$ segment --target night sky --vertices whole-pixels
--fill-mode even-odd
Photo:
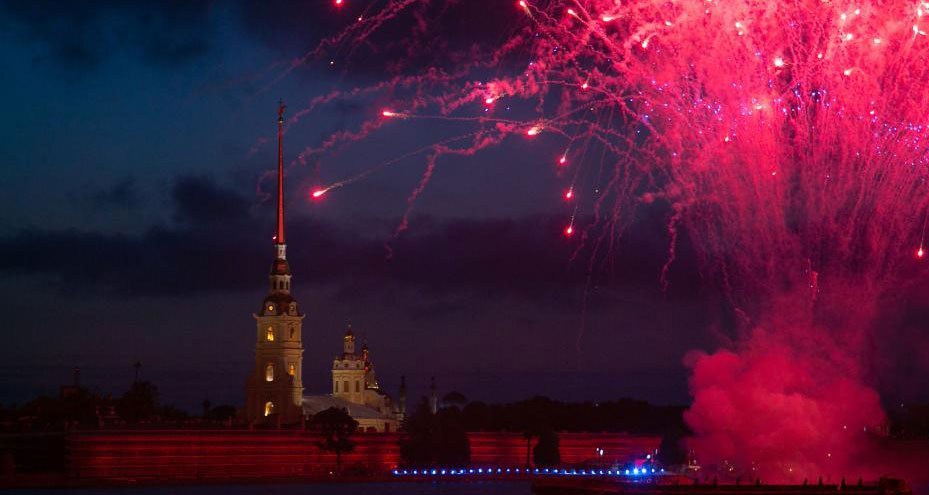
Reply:
[[[313,62],[277,81],[268,74],[344,26],[358,12],[336,12],[330,2],[275,3],[242,0],[225,2],[0,2],[0,84],[5,118],[0,120],[0,295],[4,302],[4,345],[0,350],[0,401],[19,403],[71,381],[71,367],[81,366],[83,384],[103,393],[120,394],[131,382],[135,360],[143,363],[142,376],[158,384],[164,400],[194,412],[202,400],[242,405],[245,379],[253,364],[254,322],[273,256],[273,184],[261,178],[274,168],[277,99],[287,102],[289,116],[332,88],[364,86],[399,68],[364,55]],[[573,254],[577,243],[561,235],[568,214],[557,200],[562,186],[550,172],[557,145],[512,143],[470,157],[442,158],[431,183],[417,202],[409,230],[390,240],[426,164],[421,155],[404,159],[365,180],[331,192],[321,201],[307,200],[307,192],[403,154],[453,131],[444,124],[409,122],[380,131],[349,149],[317,156],[304,165],[293,158],[336,130],[352,128],[379,112],[386,101],[361,99],[326,106],[288,127],[285,140],[288,253],[294,274],[295,294],[304,312],[304,382],[307,394],[328,392],[328,371],[347,322],[368,341],[381,385],[394,393],[402,373],[417,396],[435,375],[441,391],[458,390],[473,400],[515,400],[538,394],[566,400],[603,400],[629,396],[661,403],[685,403],[688,399],[684,354],[691,349],[714,349],[725,336],[727,316],[717,293],[701,282],[685,238],[670,273],[670,289],[662,291],[658,276],[667,252],[663,205],[644,208],[611,255]],[[509,17],[461,7],[442,29],[450,47],[500,38]],[[406,69],[428,67],[444,47],[423,48]],[[901,319],[918,321],[927,312],[919,306]],[[386,40],[403,32],[402,23],[383,34]],[[480,16],[477,32],[460,27]],[[891,390],[916,390],[889,379]],[[388,240],[395,256],[385,255]]]

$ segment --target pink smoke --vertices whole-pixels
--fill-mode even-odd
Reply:
[[[873,446],[886,431],[886,422],[878,394],[868,383],[869,372],[860,356],[866,351],[874,305],[863,302],[870,297],[853,298],[847,291],[830,314],[828,301],[818,301],[823,306],[813,313],[806,292],[801,292],[802,297],[781,297],[763,311],[765,316],[730,348],[711,353],[693,352],[684,360],[692,372],[690,387],[694,401],[684,418],[694,433],[688,443],[704,466],[714,465],[716,474],[794,482],[823,479],[837,482],[842,478],[875,478],[883,468]]]

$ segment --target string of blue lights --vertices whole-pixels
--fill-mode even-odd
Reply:
[[[643,476],[660,475],[665,475],[665,469],[647,468],[613,469],[540,468],[428,468],[426,469],[395,469],[391,472],[397,476],[435,476],[458,475],[508,475],[567,475],[571,476],[578,475],[582,476],[593,475],[634,477],[640,480]]]

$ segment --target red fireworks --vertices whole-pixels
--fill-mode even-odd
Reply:
[[[835,432],[843,421],[861,429],[880,421],[868,389],[855,381],[866,372],[853,366],[874,310],[870,304],[912,273],[911,246],[918,245],[916,259],[924,259],[922,234],[929,204],[929,63],[929,4],[918,0],[842,0],[794,2],[748,0],[714,1],[519,0],[512,9],[521,24],[498,45],[467,53],[453,70],[409,74],[368,87],[339,90],[313,100],[314,104],[379,95],[404,114],[383,109],[382,118],[437,119],[461,126],[460,134],[439,143],[417,143],[407,156],[423,153],[427,171],[409,199],[397,236],[406,228],[410,210],[445,155],[471,156],[516,134],[553,155],[573,211],[564,211],[564,236],[573,236],[576,217],[584,234],[576,242],[611,247],[640,208],[658,204],[667,208],[668,258],[663,275],[674,260],[680,228],[685,228],[702,264],[704,279],[718,282],[746,324],[767,324],[741,343],[735,358],[721,354],[705,357],[694,370],[734,369],[763,381],[753,363],[764,362],[777,369],[778,359],[755,347],[775,341],[797,374],[784,378],[793,396],[788,398],[774,385],[759,395],[784,404],[769,430],[741,407],[726,411],[722,399],[741,404],[755,382],[721,381],[726,373],[707,373],[714,378],[692,383],[696,407],[691,426],[712,444],[699,444],[713,461],[725,460],[744,469],[759,462],[783,473],[822,474],[826,451],[835,467],[854,443],[833,433],[798,440],[783,424],[795,415],[807,415],[814,431]],[[412,0],[388,0],[381,11],[367,15],[344,34],[323,43],[313,56],[363,49],[372,33],[419,3]],[[341,131],[304,154],[323,153],[375,133],[384,121],[375,118],[355,131]],[[808,341],[828,345],[828,359],[808,356],[791,341]],[[724,432],[714,418],[725,413],[729,425],[742,419],[757,430]],[[821,307],[854,320],[823,323],[813,316]],[[805,445],[803,450],[768,449],[752,442],[757,436],[777,445]],[[387,166],[379,165],[335,184],[348,185]],[[497,101],[503,94],[514,109],[504,117]],[[851,393],[836,394],[815,383],[829,383]],[[418,25],[428,26],[426,10],[415,10]],[[722,366],[717,360],[738,360],[738,365]]]

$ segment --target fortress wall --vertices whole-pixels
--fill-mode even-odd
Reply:
[[[319,438],[315,433],[299,430],[208,430],[204,429],[140,430],[91,431],[72,433],[67,438],[68,474],[74,478],[111,480],[136,479],[179,480],[325,476],[336,466],[336,456],[318,448]],[[620,434],[561,433],[559,437],[562,463],[629,461],[656,448],[661,440],[657,437],[637,437]],[[368,433],[355,435],[355,450],[342,456],[343,470],[347,473],[386,473],[401,463],[398,433]],[[472,465],[520,467],[526,464],[526,440],[520,433],[470,433]],[[606,453],[601,457],[596,454],[597,447]]]

